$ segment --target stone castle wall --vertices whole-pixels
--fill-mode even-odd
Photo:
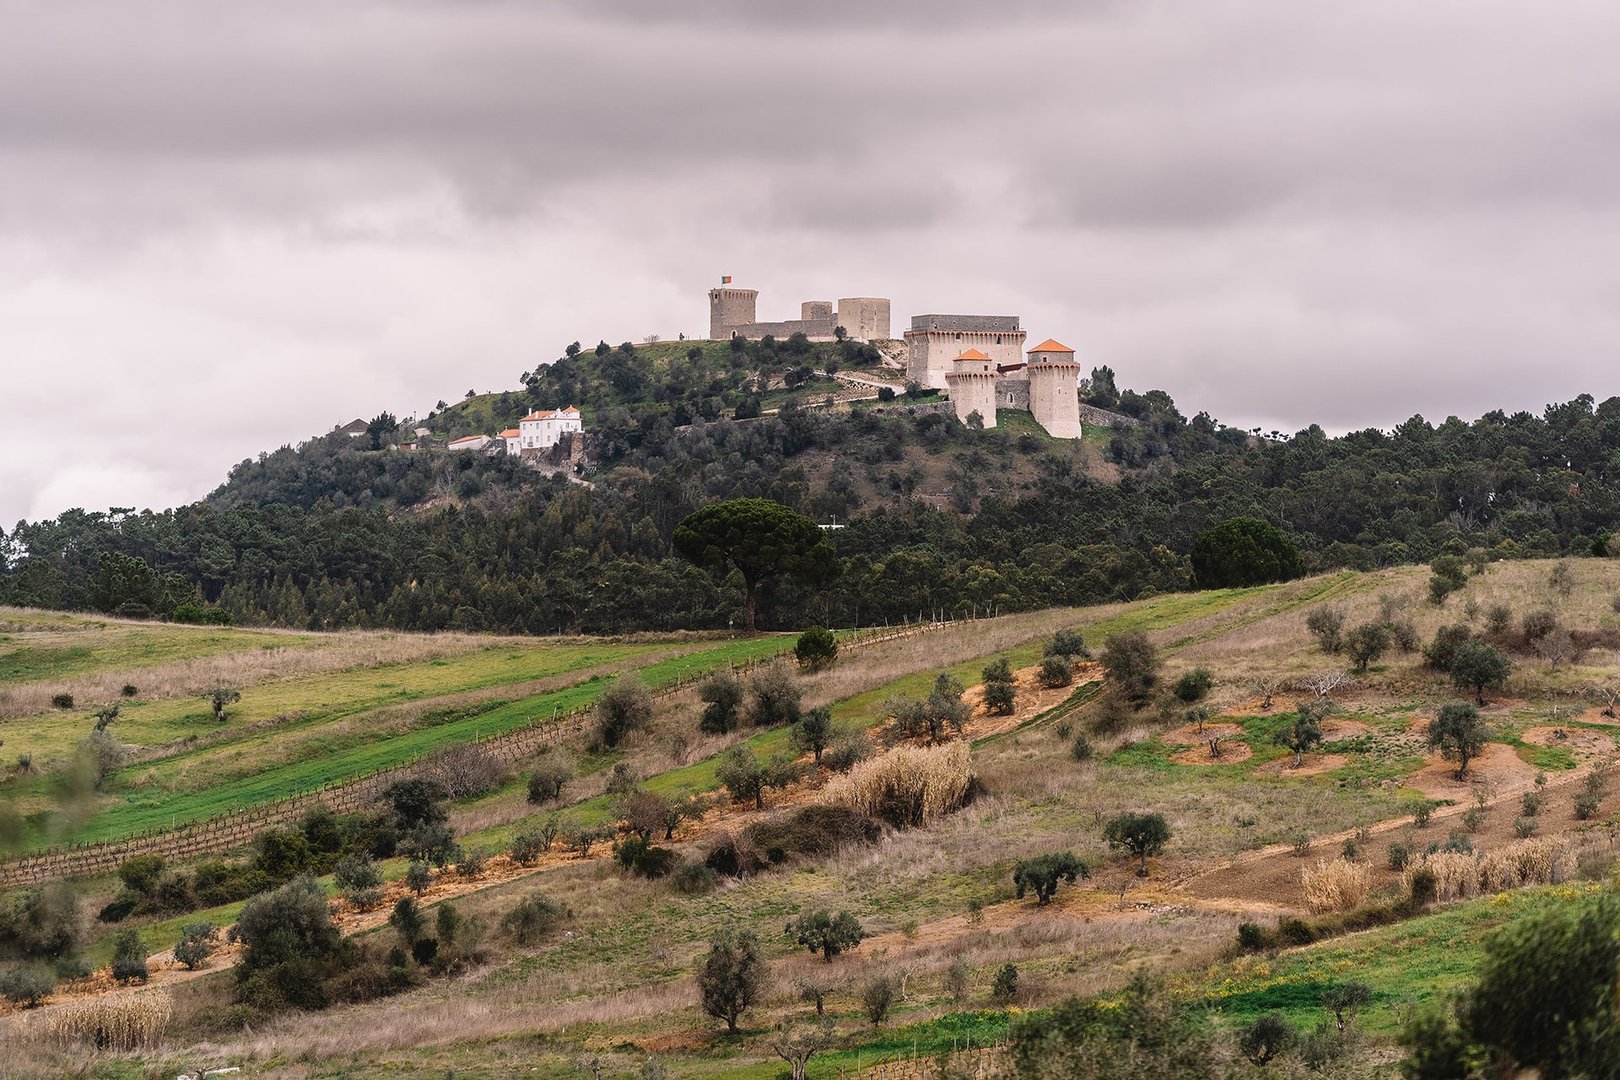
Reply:
[[[967,315],[927,314],[912,316],[911,331],[942,330],[951,331],[1020,332],[1019,316],[989,315]]]
[[[945,379],[955,358],[969,348],[974,348],[988,356],[995,364],[1010,366],[1024,363],[1023,348],[1026,336],[1024,330],[981,330],[911,329],[904,334],[907,345],[907,377],[920,385],[937,389],[946,388]]]
[[[733,336],[733,328],[753,324],[756,320],[757,290],[722,287],[710,290],[710,338],[716,340],[726,340]]]

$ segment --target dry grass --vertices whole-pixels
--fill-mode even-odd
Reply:
[[[1330,861],[1324,860],[1302,870],[1302,883],[1307,905],[1311,911],[1318,913],[1350,910],[1364,903],[1372,888],[1372,869],[1365,863],[1339,858]]]
[[[100,1049],[128,1051],[156,1046],[172,1016],[172,1001],[166,992],[152,991],[143,993],[122,993],[66,1004],[53,1011],[48,1018],[48,1038],[62,1048],[86,1045]]]
[[[138,684],[143,701],[200,694],[218,685],[245,687],[268,681],[400,663],[429,661],[491,648],[499,639],[462,634],[415,635],[385,632],[351,632],[316,636],[315,644],[268,648],[258,647],[158,665],[16,684],[0,690],[0,720],[31,715],[49,710],[52,696],[66,691],[82,702],[119,700],[124,684]]]
[[[1437,853],[1407,867],[1402,878],[1403,887],[1410,893],[1414,876],[1424,869],[1433,870],[1436,880],[1436,900],[1449,901],[1526,886],[1552,884],[1567,880],[1576,873],[1577,854],[1568,837],[1546,836],[1515,841],[1481,856],[1452,852]]]
[[[935,747],[900,747],[858,764],[849,773],[832,778],[819,793],[818,801],[826,805],[843,806],[874,817],[882,817],[885,808],[896,803],[917,808],[923,822],[934,821],[960,807],[974,779],[967,743],[959,741]]]

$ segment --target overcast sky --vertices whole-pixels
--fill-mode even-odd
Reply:
[[[1031,335],[1075,345],[1083,365],[1111,364],[1123,386],[1168,389],[1182,408],[1246,427],[1388,427],[1417,412],[1436,420],[1620,391],[1620,5],[1606,2],[1273,2],[745,0],[579,0],[575,3],[144,0],[0,0],[0,523],[110,505],[171,506],[205,496],[239,460],[387,408],[404,417],[475,390],[503,389],[568,343],[706,332],[706,290],[725,273],[760,291],[760,318],[794,318],[801,298],[891,296],[897,333],[914,312],[1020,313]]]

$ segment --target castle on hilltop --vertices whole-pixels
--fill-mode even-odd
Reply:
[[[905,335],[907,380],[920,388],[946,391],[958,419],[967,424],[975,414],[984,428],[996,427],[998,409],[1026,411],[1054,438],[1080,439],[1079,367],[1072,349],[1050,338],[1025,353],[1026,334],[1017,315],[971,315],[927,314],[913,316]],[[756,322],[757,291],[732,286],[727,276],[720,287],[709,290],[711,339],[787,337],[800,332],[813,341],[835,340],[835,329],[842,326],[848,338],[865,342],[890,338],[890,300],[877,298],[843,298],[835,306],[829,301],[805,301],[801,307],[801,319],[778,322]]]
[[[739,336],[757,340],[769,335],[782,340],[800,332],[813,341],[833,341],[837,327],[842,327],[849,339],[861,341],[885,340],[890,338],[890,300],[886,298],[850,297],[838,299],[836,309],[831,301],[814,300],[802,302],[800,319],[774,322],[759,322],[756,317],[757,290],[732,287],[727,277],[722,286],[710,290],[710,339],[725,340]]]

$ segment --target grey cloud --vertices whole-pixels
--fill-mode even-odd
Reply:
[[[473,388],[497,390],[568,342],[703,332],[703,290],[722,272],[761,288],[761,311],[788,314],[807,296],[891,295],[898,324],[918,310],[1008,310],[1139,388],[1157,386],[1238,426],[1352,428],[1619,393],[1613,358],[1620,349],[1620,67],[1610,60],[1620,12],[1599,2],[1306,5],[1287,0],[1211,0],[1207,3],[924,3],[595,0],[542,5],[494,0],[305,0],[250,6],[183,0],[0,3],[0,368],[0,521],[56,512],[77,501],[169,501],[206,494],[233,461],[385,408],[404,415]],[[100,467],[36,450],[87,423],[105,435]]]

